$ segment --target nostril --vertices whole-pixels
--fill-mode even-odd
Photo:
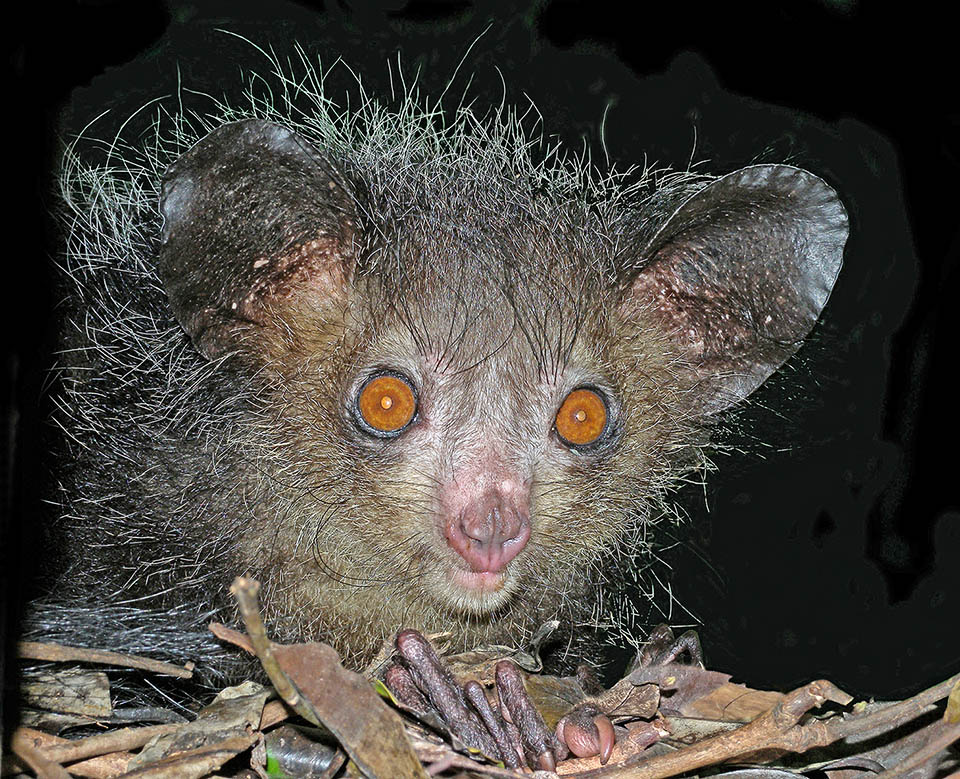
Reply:
[[[495,539],[496,533],[496,526],[499,516],[499,512],[490,511],[485,513],[475,511],[473,506],[469,506],[460,516],[459,524],[463,534],[473,541],[482,544],[492,543]]]
[[[512,540],[518,535],[523,524],[522,520],[515,511],[508,509],[503,509],[498,505],[483,511],[470,510],[476,507],[470,507],[461,514],[459,522],[463,534],[473,541],[483,545],[500,545]]]
[[[460,515],[447,523],[445,530],[445,536],[450,546],[475,571],[497,572],[503,569],[525,546],[530,534],[529,521],[526,514],[521,514],[511,507],[502,505],[498,502],[492,506],[486,501],[480,500],[465,508]]]

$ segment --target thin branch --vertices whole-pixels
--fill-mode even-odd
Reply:
[[[182,726],[169,724],[117,730],[66,743],[42,747],[38,749],[44,758],[60,763],[69,763],[114,752],[128,751],[140,748],[156,736],[174,732]],[[29,738],[28,734],[18,728],[13,737]]]
[[[192,679],[192,663],[182,667],[174,664],[134,655],[125,654],[102,650],[68,646],[52,643],[22,641],[17,644],[17,653],[20,658],[56,662],[83,662],[109,665],[119,667],[132,668],[184,679]]]
[[[49,759],[35,746],[30,738],[22,733],[18,733],[11,741],[11,748],[14,754],[38,776],[47,779],[70,779],[69,773],[58,763]]]
[[[229,589],[236,599],[248,636],[257,656],[275,689],[282,699],[302,717],[316,726],[322,725],[312,706],[306,701],[281,667],[273,654],[272,643],[266,635],[266,630],[261,617],[258,604],[259,582],[245,577],[237,577]]]
[[[879,774],[875,779],[891,779],[904,775],[928,761],[960,738],[960,724],[946,729],[927,744],[901,763]]]
[[[828,723],[828,729],[838,739],[847,737],[854,734],[862,734],[881,729],[891,729],[913,719],[928,710],[931,705],[947,697],[953,688],[960,683],[960,673],[943,682],[933,686],[907,699],[866,715],[850,717],[844,720]]]
[[[646,758],[642,752],[637,757],[619,765],[570,775],[582,779],[662,779],[764,750],[774,749],[789,752],[801,752],[831,743],[834,739],[828,735],[822,722],[814,721],[802,726],[798,724],[805,713],[829,700],[845,705],[853,699],[828,681],[820,680],[810,683],[787,694],[771,710],[738,729],[711,737],[672,753]]]

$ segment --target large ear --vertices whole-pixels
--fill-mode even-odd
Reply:
[[[847,215],[834,190],[818,177],[786,164],[750,166],[715,180],[685,200],[662,225],[639,254],[641,269],[633,280],[623,306],[628,313],[644,310],[677,341],[695,374],[703,413],[718,411],[746,397],[795,352],[816,321],[827,300],[839,271],[848,230]]]
[[[177,318],[200,352],[211,359],[235,347],[238,329],[251,323],[264,325],[268,308],[298,293],[327,297],[342,295],[350,276],[354,202],[327,161],[292,131],[262,120],[247,120],[224,125],[203,138],[168,168],[163,178],[160,206],[164,220],[157,268]]]

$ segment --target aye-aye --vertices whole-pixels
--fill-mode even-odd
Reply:
[[[102,164],[88,165],[76,145],[68,151],[61,181],[66,230],[64,323],[57,419],[66,435],[57,477],[60,578],[40,617],[54,634],[58,619],[99,620],[98,642],[176,654],[186,631],[201,637],[206,617],[232,618],[227,584],[238,573],[261,579],[266,621],[277,638],[328,640],[356,667],[400,627],[452,632],[461,647],[492,640],[516,644],[551,618],[572,630],[596,617],[599,582],[623,575],[680,478],[703,465],[715,416],[748,395],[796,351],[823,309],[841,264],[848,220],[834,190],[815,175],[788,165],[754,165],[719,177],[663,171],[600,172],[589,163],[537,142],[509,110],[436,112],[410,97],[389,108],[369,96],[345,112],[315,89],[309,114],[253,100],[246,112],[218,104],[212,113],[159,118],[155,134],[137,143],[115,142]],[[219,652],[210,638],[195,650],[208,660]]]

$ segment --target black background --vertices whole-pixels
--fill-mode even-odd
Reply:
[[[531,98],[544,117],[544,128],[579,150],[586,141],[601,161],[600,123],[608,155],[623,165],[650,162],[684,168],[691,158],[709,171],[724,172],[754,161],[787,161],[811,169],[837,188],[852,217],[845,267],[820,325],[798,361],[735,417],[725,441],[744,451],[718,456],[706,490],[688,489],[679,496],[692,521],[664,533],[661,572],[673,594],[660,587],[656,603],[677,623],[698,622],[710,665],[756,687],[784,688],[825,675],[855,694],[903,696],[960,670],[960,516],[956,494],[956,391],[953,379],[957,299],[958,71],[947,20],[870,2],[674,3],[660,7],[599,1],[515,4],[404,2],[356,4],[89,2],[22,5],[8,26],[12,89],[7,95],[7,255],[3,263],[5,332],[12,337],[3,357],[5,505],[7,554],[30,542],[37,515],[38,436],[50,402],[40,393],[50,356],[52,321],[48,177],[58,143],[109,107],[102,133],[152,98],[175,93],[177,83],[214,94],[237,92],[240,70],[264,65],[252,46],[215,30],[226,28],[286,55],[295,40],[327,61],[342,54],[375,93],[388,88],[386,61],[400,49],[405,73],[420,71],[425,94],[436,94],[479,34],[457,83],[473,72],[478,102],[500,102],[502,71],[509,103]],[[7,605],[19,590],[18,566],[6,563]]]

